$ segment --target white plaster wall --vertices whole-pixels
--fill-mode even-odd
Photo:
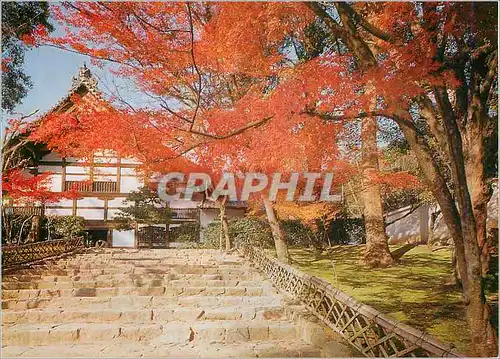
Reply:
[[[49,183],[49,185],[50,191],[55,192],[61,192],[62,188],[62,175],[60,174],[53,174],[48,177],[50,185]]]
[[[121,163],[128,164],[142,164],[135,158],[129,157],[131,158],[123,158],[121,159]]]
[[[204,242],[204,233],[209,224],[213,222],[219,213],[218,209],[202,209],[200,215],[200,242]]]
[[[112,246],[115,247],[134,247],[135,241],[135,231],[133,230],[119,231],[115,229],[113,229],[112,236]]]
[[[94,167],[94,175],[112,175],[116,176],[117,174],[117,167]]]
[[[88,174],[77,174],[73,175],[71,174],[67,174],[66,177],[66,181],[90,181],[90,175]]]
[[[118,162],[118,159],[115,157],[101,157],[95,156],[94,159],[94,163],[100,163],[113,164]]]
[[[104,200],[100,199],[96,197],[86,197],[82,199],[79,199],[77,202],[77,207],[99,207],[103,208],[104,206]]]
[[[121,172],[122,176],[135,175],[137,175],[137,172],[135,168],[121,168]]]
[[[133,203],[126,202],[125,199],[125,197],[119,197],[112,199],[108,200],[108,207],[119,207],[121,208],[130,206]],[[124,203],[125,202],[125,205]]]
[[[402,217],[410,211],[411,207],[409,206],[402,209],[389,213],[386,218],[386,222],[391,222],[399,218],[402,218],[386,227],[386,234],[388,235],[390,244],[406,243],[410,242],[419,241],[421,237],[422,225],[429,226],[429,206],[422,206],[410,214],[403,218]]]
[[[104,220],[104,209],[87,209],[77,208],[77,212],[76,215],[82,217],[87,220]]]
[[[143,185],[143,181],[139,178],[135,177],[122,177],[120,183],[120,192],[122,193],[126,193],[137,190]]]
[[[429,214],[429,219],[426,225],[430,227],[430,217],[432,210],[429,206],[423,206],[406,217],[386,227],[386,232],[389,237],[389,244],[406,243],[413,240],[419,239],[424,226],[421,222],[421,218],[423,218],[426,210]],[[443,219],[442,213],[437,218],[434,225],[433,233],[428,235],[432,237],[432,242],[445,242],[451,239],[448,229]],[[488,214],[488,227],[493,228],[498,226],[498,188],[495,183],[493,194],[487,206]],[[411,207],[406,207],[388,214],[387,223],[404,215]]]
[[[113,220],[117,214],[118,213],[121,211],[118,209],[108,209],[108,214],[107,219],[109,220]]]
[[[54,208],[46,207],[45,211],[46,215],[51,216],[68,216],[72,215],[72,208]]]
[[[61,200],[47,204],[47,208],[56,206],[67,207],[72,207],[73,203],[73,200],[71,199],[61,199]]]
[[[117,177],[115,173],[115,175],[108,174],[106,175],[94,174],[93,178],[95,182],[96,181],[102,181],[115,182],[117,181]]]

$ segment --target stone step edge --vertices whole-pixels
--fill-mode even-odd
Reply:
[[[212,357],[214,351],[217,355],[219,351],[223,354],[215,357],[228,357],[228,354],[238,353],[238,356],[247,357],[249,353],[254,357],[269,357],[269,348],[271,348],[271,352],[276,352],[276,348],[285,349],[284,351],[279,351],[279,357],[284,357],[281,353],[285,352],[287,358],[291,352],[297,351],[296,357],[325,357],[321,353],[319,349],[309,344],[302,342],[282,340],[267,340],[269,341],[238,343],[218,343],[210,345],[210,352],[204,346],[199,347],[186,345],[175,348],[172,357]],[[68,352],[72,354],[76,352],[76,357],[86,356],[90,353],[90,355],[94,355],[102,349],[99,344],[73,344],[70,348],[66,345],[59,345],[55,344],[34,347],[9,345],[2,348],[2,351],[9,354],[14,353],[19,354],[13,356],[25,356],[22,354],[27,354],[35,352],[48,353],[54,353],[61,357],[68,357]],[[159,346],[152,347],[149,343],[125,341],[121,342],[117,341],[112,343],[113,346],[123,348],[122,352],[113,354],[131,354],[126,356],[137,357],[134,353],[148,354],[155,351]],[[104,355],[107,357],[113,357],[108,350]],[[161,346],[166,349],[166,353],[170,354],[172,348],[167,348]]]
[[[288,322],[277,323],[270,321],[253,322],[249,321],[229,321],[209,322],[187,323],[179,321],[161,325],[157,324],[139,325],[129,324],[88,324],[84,323],[53,325],[20,324],[3,331],[2,344],[7,345],[23,344],[27,342],[31,345],[38,345],[42,343],[78,343],[89,341],[95,343],[100,341],[104,342],[120,338],[136,341],[146,340],[150,342],[158,342],[168,344],[196,341],[207,342],[243,342],[280,339],[280,338],[297,339],[298,329],[295,324]]]
[[[103,323],[107,322],[118,323],[135,323],[140,324],[150,323],[152,324],[159,320],[163,320],[166,323],[172,321],[186,320],[207,321],[230,320],[282,320],[287,318],[284,307],[277,305],[270,305],[268,306],[245,307],[239,306],[230,306],[222,308],[215,307],[211,308],[193,308],[178,306],[174,306],[158,308],[132,309],[82,309],[70,310],[46,308],[45,310],[35,309],[20,311],[4,311],[2,318],[2,326],[9,327],[18,324],[26,324],[33,323],[27,319],[36,319],[38,324],[45,323],[50,323],[50,320],[59,319],[60,316],[69,318],[61,323],[77,323],[79,319],[85,318],[87,323]],[[96,321],[89,322],[92,318],[92,316],[96,316]],[[38,321],[46,317],[47,321]],[[172,320],[168,320],[168,316],[172,316]]]

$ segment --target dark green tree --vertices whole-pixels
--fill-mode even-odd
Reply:
[[[115,220],[119,223],[117,227],[124,230],[133,228],[137,224],[144,224],[148,226],[159,224],[166,224],[170,222],[172,212],[165,202],[160,199],[156,191],[147,187],[143,187],[136,191],[132,191],[126,198],[124,203],[132,204],[128,207],[120,209],[120,212],[115,216]]]
[[[54,30],[53,26],[49,22],[49,6],[47,2],[35,2],[1,1],[2,25],[1,24],[2,33],[2,109],[12,111],[22,100],[27,94],[28,90],[33,86],[29,76],[24,71],[24,58],[25,52],[29,49],[31,44],[27,40],[37,31],[41,30],[50,32]]]

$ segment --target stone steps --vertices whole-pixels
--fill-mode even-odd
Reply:
[[[264,288],[257,286],[253,287],[243,286],[221,287],[165,287],[161,286],[147,287],[100,287],[67,289],[37,289],[5,290],[2,291],[2,299],[9,299],[26,300],[39,298],[76,297],[112,297],[129,295],[148,296],[193,296],[197,295],[210,296],[258,296],[267,294]]]
[[[118,338],[134,341],[148,340],[152,338],[158,338],[162,342],[166,344],[180,343],[188,341],[197,342],[224,342],[228,343],[271,340],[296,338],[297,329],[294,324],[285,322],[265,321],[249,321],[240,320],[236,321],[197,322],[187,323],[183,321],[147,324],[141,323],[126,324],[116,323],[80,323],[46,324],[18,324],[8,327],[8,330],[4,330],[2,337],[2,345],[31,345],[29,346],[68,343],[85,343],[106,342]]]
[[[49,357],[294,357],[349,356],[350,352],[330,337],[316,338],[324,326],[305,320],[301,311],[240,257],[221,253],[215,250],[172,250],[166,249],[140,250],[93,249],[84,253],[4,274],[2,285],[2,356]],[[326,341],[334,350],[323,348]]]
[[[199,280],[193,279],[171,279],[163,277],[159,278],[151,277],[131,277],[119,279],[107,279],[99,280],[99,279],[80,281],[41,281],[31,282],[27,281],[21,282],[3,282],[2,287],[3,291],[16,290],[24,290],[47,289],[56,290],[80,288],[98,288],[121,287],[171,287],[175,288],[194,287],[257,287],[262,285],[262,281],[250,280],[240,280],[234,279],[230,280],[214,279]]]
[[[2,279],[2,284],[11,283],[35,283],[58,282],[72,282],[95,281],[116,280],[139,279],[149,280],[152,279],[159,279],[171,281],[176,280],[188,280],[192,279],[201,280],[227,280],[250,281],[255,280],[262,281],[262,277],[258,273],[235,274],[181,274],[177,273],[157,274],[152,273],[138,274],[128,274],[119,273],[115,274],[80,275],[68,275],[56,276],[47,274],[43,275],[25,275],[7,276]]]
[[[179,297],[163,296],[144,296],[130,295],[128,296],[104,297],[68,297],[64,298],[60,297],[40,299],[17,300],[15,299],[2,301],[2,309],[9,310],[22,310],[40,308],[67,308],[77,306],[80,308],[92,308],[96,307],[111,308],[149,308],[157,306],[172,305],[176,305],[199,308],[200,307],[235,306],[239,305],[244,306],[252,306],[281,305],[283,296],[277,295],[248,297],[234,296],[183,296]]]
[[[47,357],[47,352],[52,357],[70,358],[77,357],[153,357],[217,358],[268,357],[319,357],[323,355],[317,347],[302,342],[281,340],[261,342],[231,343],[214,343],[204,346],[196,345],[190,342],[172,346],[147,342],[117,341],[104,346],[97,344],[78,344],[42,346],[31,347],[27,346],[8,346],[2,349],[3,357]]]
[[[227,320],[267,320],[271,319],[276,320],[286,319],[284,310],[282,306],[271,306],[253,307],[245,307],[233,306],[218,308],[189,308],[178,306],[174,306],[149,309],[104,309],[100,308],[94,309],[36,309],[25,311],[5,311],[2,316],[2,321],[3,325],[23,324],[32,323],[73,323],[81,321],[88,323],[118,322],[119,323],[166,323],[172,321],[204,321]]]
[[[59,277],[72,276],[76,276],[80,275],[87,276],[125,274],[132,274],[141,275],[145,274],[170,275],[168,274],[179,275],[193,274],[200,275],[204,274],[221,275],[248,275],[249,269],[232,267],[226,268],[219,268],[215,266],[206,267],[208,266],[192,267],[187,266],[165,267],[143,267],[139,266],[127,268],[114,267],[108,266],[103,266],[103,268],[83,269],[48,268],[35,270],[31,274],[28,269],[24,269],[18,272],[18,276],[34,275]]]

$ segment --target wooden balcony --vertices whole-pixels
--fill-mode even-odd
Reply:
[[[44,216],[44,207],[40,206],[5,206],[4,210],[7,215],[13,215],[34,216]]]
[[[118,192],[117,182],[107,181],[95,181],[91,182],[71,181],[65,181],[65,188],[64,186],[65,191],[75,190],[79,192],[92,193],[114,193]]]
[[[172,214],[171,220],[175,220],[184,221],[194,220],[198,220],[199,216],[199,212],[198,208],[171,208]]]

